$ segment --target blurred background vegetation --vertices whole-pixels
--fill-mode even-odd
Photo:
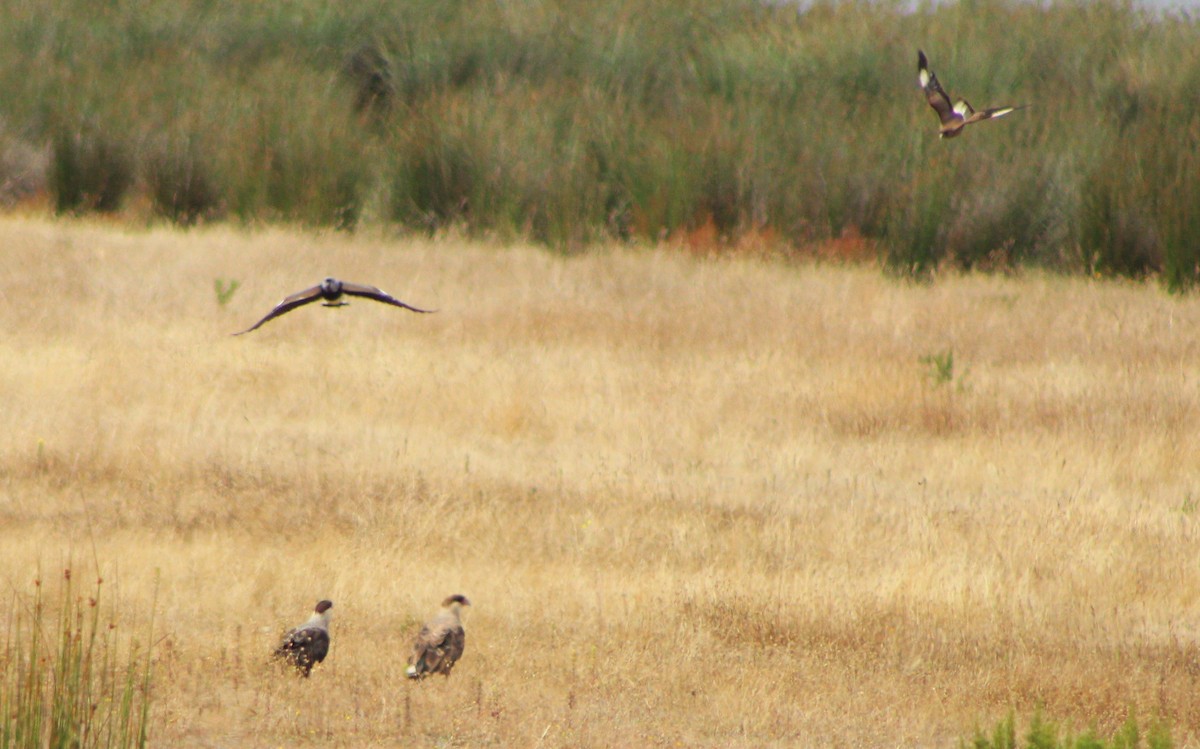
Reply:
[[[209,220],[278,221],[350,229],[367,221],[432,232],[449,226],[478,237],[525,238],[570,251],[608,240],[651,242],[697,234],[729,248],[753,244],[800,253],[821,245],[849,255],[879,256],[893,272],[922,276],[942,265],[996,270],[1032,265],[1070,272],[1160,278],[1171,290],[1187,290],[1200,276],[1200,27],[1184,14],[1165,15],[1113,0],[1044,3],[978,0],[911,8],[888,2],[798,5],[747,0],[453,0],[223,3],[212,0],[127,0],[99,1],[0,0],[0,201],[12,204],[40,191],[58,213],[121,212],[136,204],[183,226]],[[1033,107],[944,143],[916,84],[916,48],[924,48],[948,91],[980,106],[1031,103]]]

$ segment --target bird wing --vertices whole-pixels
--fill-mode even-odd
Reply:
[[[973,122],[1000,117],[1010,113],[1014,111],[1028,107],[1030,105],[1020,105],[1016,106],[1006,106],[986,109],[978,113],[973,112],[968,121]]]
[[[465,642],[465,634],[461,626],[450,617],[439,616],[424,626],[419,632],[413,647],[413,653],[409,661],[410,665],[415,667],[417,677],[426,673],[439,673],[448,672],[462,652]]]
[[[298,670],[304,677],[308,677],[313,666],[323,661],[328,653],[330,642],[328,631],[321,627],[306,627],[291,630],[274,653],[275,659],[284,659]]]
[[[962,118],[951,103],[950,99],[933,72],[929,70],[927,60],[923,52],[918,50],[918,79],[926,96],[928,102],[938,115],[941,123],[944,124]]]
[[[328,632],[324,628],[314,627],[290,630],[276,651],[277,656],[300,652],[305,652],[311,657],[313,662],[318,662],[324,658],[328,651],[330,640]]]
[[[260,327],[267,322],[298,307],[309,303],[321,297],[321,287],[318,285],[292,294],[286,297],[280,302],[265,316],[252,326],[232,335],[241,335],[252,331]]]
[[[451,668],[461,656],[465,648],[465,633],[462,627],[456,627],[450,632],[443,645],[446,661],[445,671],[448,675]]]
[[[309,641],[309,651],[312,663],[318,663],[324,660],[328,653],[330,644],[330,638],[328,632],[323,630],[312,630],[312,634]]]
[[[342,292],[348,295],[369,298],[381,302],[404,308],[417,313],[428,313],[433,311],[414,307],[399,300],[376,287],[372,286],[348,282],[342,282]]]

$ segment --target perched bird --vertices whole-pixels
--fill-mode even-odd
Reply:
[[[323,306],[332,307],[346,306],[348,302],[340,301],[343,295],[365,297],[420,313],[428,313],[432,310],[418,309],[395,298],[376,287],[348,282],[344,282],[332,277],[327,277],[320,284],[287,296],[280,302],[264,317],[249,328],[232,335],[240,335],[253,331],[267,322],[296,308],[323,299]]]
[[[940,124],[939,138],[957,137],[966,125],[988,119],[1000,117],[1017,110],[1025,108],[1029,105],[995,107],[976,112],[967,101],[960,99],[953,104],[934,73],[928,67],[927,59],[923,51],[918,50],[918,79],[929,103],[939,116]]]
[[[465,646],[465,635],[461,619],[461,606],[470,606],[470,601],[461,594],[455,594],[442,601],[442,611],[422,627],[416,638],[405,675],[412,679],[421,679],[430,674],[442,674],[448,677],[453,667],[462,654]]]
[[[284,659],[296,668],[304,677],[308,677],[313,666],[323,661],[328,653],[330,642],[329,630],[332,602],[328,600],[321,600],[317,604],[311,617],[303,624],[289,631],[273,654],[276,659]]]

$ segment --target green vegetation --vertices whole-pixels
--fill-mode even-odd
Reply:
[[[850,234],[876,243],[889,270],[924,276],[940,266],[999,268],[1030,264],[1069,271],[1137,277],[1157,273],[1173,291],[1188,289],[1200,276],[1200,126],[1200,23],[1145,11],[1120,0],[1043,4],[1001,0],[969,0],[908,11],[887,2],[796,5],[745,0],[591,3],[580,0],[366,2],[335,6],[310,1],[228,5],[200,0],[70,4],[2,1],[0,5],[0,114],[4,138],[54,149],[48,181],[58,211],[115,210],[132,194],[144,195],[156,213],[184,225],[223,217],[351,228],[368,219],[428,232],[452,224],[475,236],[526,237],[566,250],[604,239],[651,241],[711,226],[720,242],[754,236],[791,250]],[[982,105],[1032,103],[1032,108],[942,143],[915,83],[916,47],[923,47],[949,90]]]
[[[1169,729],[1158,723],[1153,723],[1144,735],[1132,713],[1122,727],[1107,740],[1098,737],[1094,729],[1078,735],[1073,734],[1069,731],[1061,732],[1056,725],[1048,721],[1038,711],[1032,718],[1023,744],[1019,744],[1014,714],[1010,713],[1006,718],[998,722],[990,736],[978,729],[970,745],[960,741],[960,747],[976,749],[1015,749],[1019,746],[1029,749],[1141,749],[1170,749],[1174,746]]]
[[[954,357],[952,348],[941,352],[924,355],[919,358],[919,362],[927,367],[926,376],[936,386],[949,384],[954,378]]]
[[[214,290],[219,307],[224,307],[232,298],[234,294],[240,286],[240,281],[233,279],[227,279],[216,278],[214,281]]]
[[[56,602],[46,603],[40,580],[32,597],[19,597],[10,610],[0,665],[0,749],[35,747],[85,749],[89,747],[141,747],[146,745],[150,703],[151,669],[148,644],[140,649],[132,642],[123,652],[117,641],[116,624],[100,619],[100,594],[102,583],[98,578],[91,596],[77,595],[73,589],[70,569],[65,570]]]

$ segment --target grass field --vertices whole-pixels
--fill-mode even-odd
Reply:
[[[1181,746],[1199,745],[1200,515],[1200,299],[1171,297],[1155,285],[1057,277],[946,275],[927,285],[892,282],[873,268],[735,258],[712,261],[675,251],[613,249],[566,257],[520,246],[220,228],[183,233],[9,217],[0,221],[9,282],[0,291],[0,580],[10,601],[23,602],[35,580],[66,566],[101,574],[121,632],[145,632],[154,607],[155,663],[151,740],[155,746],[946,746],[1014,710],[1112,730],[1128,715],[1163,716]],[[401,678],[409,638],[447,593],[469,595],[467,651],[453,677],[412,685]],[[282,296],[329,275],[372,283],[437,314],[423,317],[362,300],[338,311],[308,306],[234,339]],[[265,662],[283,629],[301,621],[320,597],[335,601],[331,657],[306,681],[282,676]],[[243,283],[225,307],[216,303],[215,277]]]

